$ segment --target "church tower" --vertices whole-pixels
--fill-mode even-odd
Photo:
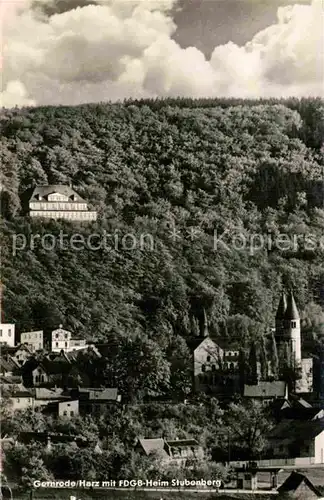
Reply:
[[[284,318],[285,329],[287,337],[291,339],[292,348],[292,352],[294,355],[296,361],[299,362],[301,361],[301,335],[300,318],[299,314],[292,291],[291,291],[287,298],[287,306]]]
[[[301,360],[301,338],[300,317],[292,291],[290,291],[287,296],[283,293],[280,300],[276,316],[276,330],[275,335],[278,353],[286,352],[287,354],[292,355],[295,361],[300,362]]]

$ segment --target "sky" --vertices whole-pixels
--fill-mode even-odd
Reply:
[[[1,36],[1,80],[0,105],[4,107],[65,104],[71,105],[129,98],[177,96],[196,97],[253,97],[324,96],[324,0],[295,0],[294,4],[284,0],[19,0],[0,0]]]

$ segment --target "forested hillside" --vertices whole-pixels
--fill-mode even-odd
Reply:
[[[180,99],[92,105],[1,110],[1,127],[3,240],[2,269],[4,320],[15,323],[18,331],[43,329],[47,332],[61,324],[76,334],[89,339],[105,340],[109,337],[140,335],[144,344],[138,350],[151,353],[146,357],[152,364],[187,355],[184,338],[198,334],[207,316],[210,334],[238,339],[240,345],[267,332],[273,323],[275,310],[282,284],[293,288],[303,317],[304,338],[314,350],[314,341],[324,341],[324,254],[323,168],[324,102],[318,99],[260,102]],[[32,221],[24,215],[24,192],[38,184],[70,184],[99,212],[98,222],[85,225],[76,223]],[[94,233],[115,235],[109,248],[96,250],[64,248],[45,249],[37,238],[32,249],[29,243],[31,235],[59,234],[61,230],[68,235],[77,233],[87,236]],[[282,232],[290,242],[298,241],[297,245],[251,247],[251,236],[256,235],[275,239]],[[132,234],[139,242],[141,235],[151,235],[155,245],[138,245],[128,249],[119,243],[125,234]],[[25,234],[27,243],[24,250],[18,250],[18,234]],[[217,237],[225,231],[226,245],[218,242]]]

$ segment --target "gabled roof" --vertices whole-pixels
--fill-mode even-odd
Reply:
[[[141,446],[146,455],[149,455],[153,452],[159,452],[166,457],[168,456],[165,450],[164,449],[164,439],[162,438],[153,438],[151,439],[145,438],[137,440],[140,446]]]
[[[320,498],[322,497],[322,495],[306,476],[300,473],[293,471],[290,475],[285,481],[278,489],[278,493],[291,492],[296,491],[299,487],[301,485],[304,483],[314,494]]]
[[[38,201],[38,195],[45,199],[49,194],[58,193],[66,196],[70,198],[74,195],[76,197],[76,201],[71,199],[68,201],[74,202],[72,201],[79,202],[84,202],[86,201],[77,194],[70,186],[66,185],[46,185],[40,186],[35,187],[29,202]]]
[[[178,440],[165,440],[166,444],[170,446],[171,447],[185,448],[188,447],[198,447],[199,445],[199,443],[194,439],[180,439]]]
[[[286,388],[287,386],[285,382],[281,381],[275,381],[271,382],[267,381],[261,381],[256,385],[244,385],[244,397],[259,398],[265,398],[269,397],[278,398],[284,398],[286,394]]]
[[[17,366],[15,362],[10,357],[8,358],[0,358],[0,368],[1,372],[12,372]]]
[[[1,387],[5,389],[13,385],[18,385],[22,383],[22,376],[20,375],[11,375],[7,376],[0,376],[0,381]]]
[[[84,347],[70,351],[65,353],[66,357],[69,361],[76,361],[79,355],[79,354],[83,353],[95,354],[97,358],[101,358],[102,356],[99,351],[94,345],[86,344]]]
[[[295,421],[285,419],[281,421],[274,429],[272,429],[271,433],[268,437],[270,441],[273,440],[279,441],[283,444],[285,443],[298,442],[305,443],[313,439],[317,436],[324,431],[324,419],[306,420],[293,420]]]
[[[195,351],[200,344],[207,339],[208,339],[215,343],[215,345],[216,345],[222,349],[223,349],[225,345],[227,346],[226,342],[222,339],[219,339],[213,338],[209,336],[198,336],[187,339],[187,344],[190,350]]]

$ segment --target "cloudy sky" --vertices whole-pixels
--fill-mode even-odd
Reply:
[[[270,96],[323,96],[324,26],[324,0],[295,0],[294,4],[284,0],[20,0],[0,0],[2,51],[2,80],[1,105],[5,107],[44,104],[73,104],[121,99],[129,97],[180,96],[202,97],[225,96],[255,97]]]

